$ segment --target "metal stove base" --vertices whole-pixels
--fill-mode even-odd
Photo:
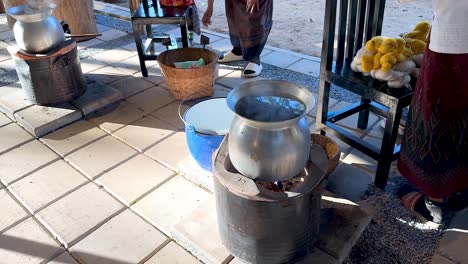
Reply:
[[[322,196],[321,220],[319,238],[317,245],[310,255],[304,259],[295,263],[306,264],[334,264],[343,262],[349,254],[352,248],[356,243],[370,222],[371,218],[369,214],[360,206],[348,200],[340,198],[329,192],[325,192]],[[171,235],[176,241],[204,263],[213,264],[227,263],[232,264],[241,264],[245,262],[233,257],[227,249],[223,246],[216,227],[217,223],[214,199],[210,199],[198,207],[178,223],[175,226],[171,231]],[[201,228],[192,228],[196,226]]]

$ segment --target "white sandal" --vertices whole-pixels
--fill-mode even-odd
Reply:
[[[259,64],[254,63],[250,61],[244,69],[242,74],[244,78],[245,77],[255,77],[259,76],[263,68],[261,63]]]
[[[243,56],[241,55],[236,55],[231,51],[225,53],[219,58],[218,57],[218,62],[223,63],[230,62],[241,61],[243,60]]]

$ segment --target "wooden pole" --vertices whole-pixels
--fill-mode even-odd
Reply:
[[[94,13],[93,4],[93,0],[62,0],[58,1],[53,1],[58,4],[53,14],[58,20],[65,20],[70,27],[72,34],[92,34],[97,33],[97,28],[96,21]],[[27,3],[27,0],[3,0],[6,9],[13,6],[25,4]],[[8,16],[8,21],[11,28],[14,23],[14,19]],[[90,37],[78,39],[77,40],[82,40],[89,39]]]
[[[2,1],[0,1],[0,13],[5,13],[5,9]]]
[[[54,14],[59,20],[65,20],[68,24],[71,30],[71,34],[93,34],[98,32],[97,27],[92,0],[62,0],[57,2],[57,7]],[[77,38],[76,41],[86,40],[94,37],[86,37],[84,38]]]

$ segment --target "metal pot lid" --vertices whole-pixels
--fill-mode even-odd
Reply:
[[[194,126],[195,130],[200,133],[212,135],[226,135],[229,131],[232,120],[234,118],[234,114],[229,108],[226,102],[226,98],[215,98],[203,101],[196,104],[189,109],[187,111],[184,116],[184,121],[189,125]]]

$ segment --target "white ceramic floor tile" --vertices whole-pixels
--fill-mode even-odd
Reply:
[[[152,115],[171,124],[179,129],[183,129],[184,127],[185,126],[178,113],[179,109],[180,101],[176,101],[152,113]],[[180,106],[181,117],[182,116],[184,116],[184,112],[190,107],[184,104]]]
[[[91,72],[96,70],[107,66],[107,64],[101,61],[99,61],[95,59],[89,58],[87,58],[82,60],[81,59],[80,63],[82,70],[82,72],[86,74],[86,73]]]
[[[174,242],[171,242],[158,252],[144,264],[202,264],[196,258],[186,251],[180,246]]]
[[[51,202],[71,191],[78,186],[87,182],[87,179],[72,167],[62,160],[59,160],[37,171],[15,183],[10,186],[11,189],[28,210],[34,213]]]
[[[288,69],[299,72],[317,77],[320,75],[320,62],[304,59],[302,59],[286,68]]]
[[[210,197],[209,193],[191,183],[180,176],[177,176],[161,186],[133,206],[136,211],[161,230],[167,234],[169,234],[174,225],[193,210],[201,203]]]
[[[122,60],[126,59],[135,55],[135,53],[129,51],[124,49],[110,49],[112,50],[107,50],[101,53],[94,57],[94,59],[100,62],[108,64],[112,64]]]
[[[30,218],[25,221],[17,225],[1,235],[0,236],[0,262],[7,264],[19,263],[24,264],[35,263],[39,264],[56,257],[64,250],[34,219]]]
[[[128,101],[133,103],[138,106],[138,108],[148,114],[176,100],[168,91],[160,87],[156,86],[132,97],[128,98]]]
[[[29,215],[10,195],[5,189],[0,189],[0,212],[2,212],[2,216],[0,218],[0,233],[5,229],[29,216]]]
[[[100,224],[108,220],[121,210],[124,207],[108,194],[98,188],[95,184],[90,183],[68,195],[42,210],[36,215],[43,224],[67,247],[71,246],[95,229]]]
[[[138,155],[107,173],[96,180],[99,184],[103,185],[106,189],[125,204],[130,205],[134,203],[143,195],[152,189],[161,184],[175,173],[144,155]]]
[[[121,103],[117,105],[111,106],[94,114],[89,117],[91,122],[98,126],[109,133],[114,131],[143,117],[145,113],[139,109],[137,104],[131,103],[127,101]]]
[[[11,123],[5,126],[1,127],[0,128],[0,153],[1,153],[20,144],[24,143],[33,139],[33,137],[27,132],[15,123]],[[3,116],[2,113],[1,116]]]
[[[116,39],[127,35],[127,33],[119,30],[113,29],[109,29],[111,30],[104,31],[101,37],[100,35],[98,38],[104,41],[108,41]]]
[[[50,264],[78,264],[68,252],[64,252],[56,258],[49,262],[47,263]]]
[[[275,51],[275,52],[270,53],[261,58],[261,62],[269,64],[279,67],[283,68],[288,66],[300,60],[300,58],[287,54]]]
[[[144,150],[178,130],[177,128],[167,123],[152,116],[147,116],[139,120],[134,123],[130,124],[125,127],[114,132],[113,135],[121,140],[127,144],[141,151],[145,151]]]
[[[130,210],[127,210],[113,218],[70,249],[71,253],[78,259],[84,263],[110,263],[114,262],[121,263],[139,263],[146,258],[166,241],[167,237],[142,219]]]
[[[128,74],[132,75],[140,71],[141,71],[140,63],[139,58],[138,56],[134,56],[132,57],[131,57],[115,63],[112,66]],[[149,67],[155,64],[157,64],[157,61],[145,61],[146,66]],[[132,54],[136,55],[137,53],[136,51],[132,51],[131,50]]]
[[[76,168],[88,177],[88,178],[93,179],[113,168],[137,153],[137,152],[128,146],[114,138],[110,136],[106,136],[69,155],[65,159],[69,162]]]
[[[242,75],[242,71],[240,70],[236,70],[217,80],[217,83],[221,84],[228,87],[235,88],[245,83],[254,81],[258,80],[262,80],[265,79],[260,76],[253,78],[243,78]]]
[[[214,196],[207,200],[199,206],[175,225],[172,231],[174,239],[183,246],[194,253],[201,260],[206,263],[226,263],[231,258],[230,253],[223,245],[218,232],[217,223],[215,201]]]
[[[132,76],[127,77],[112,83],[110,86],[118,90],[122,93],[125,98],[141,92],[154,86],[154,84],[148,81],[146,81],[142,78],[140,78]]]
[[[0,127],[4,126],[13,122],[11,119],[4,115],[5,114],[0,113]]]
[[[150,157],[175,170],[177,170],[178,164],[190,155],[190,153],[186,141],[185,132],[177,132],[156,145],[145,152]]]
[[[40,142],[36,140],[33,140],[0,156],[0,178],[4,184],[9,184],[16,180],[53,161],[59,158],[57,155]]]
[[[87,77],[93,80],[100,82],[100,83],[109,84],[122,78],[129,75],[127,73],[123,72],[120,70],[110,66],[106,66],[108,67],[103,67],[93,71],[87,73]]]
[[[77,149],[97,139],[106,135],[106,133],[94,125],[90,122],[85,120],[81,120],[79,121],[60,129],[41,138],[43,142],[55,151],[61,155],[64,156]]]

